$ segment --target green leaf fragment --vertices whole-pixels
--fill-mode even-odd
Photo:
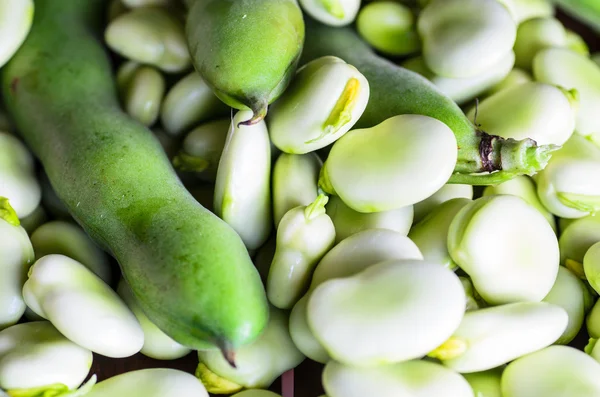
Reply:
[[[14,226],[20,226],[20,221],[15,211],[10,204],[8,199],[4,197],[0,197],[0,219],[2,219]]]

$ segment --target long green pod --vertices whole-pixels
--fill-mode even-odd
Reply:
[[[357,68],[368,79],[370,90],[370,98],[366,110],[354,128],[371,127],[387,119],[400,114],[418,114],[436,118],[450,127],[456,136],[458,147],[458,161],[450,182],[483,185],[500,183],[520,174],[532,174],[544,168],[554,147],[540,146],[530,139],[518,141],[498,137],[479,130],[468,119],[456,103],[437,89],[434,85],[418,74],[398,66],[374,53],[351,29],[326,27],[313,21],[307,21],[306,41],[301,65],[322,56],[332,55],[340,58]]]
[[[239,236],[224,222],[198,204],[179,181],[159,143],[150,131],[120,111],[109,61],[99,36],[104,0],[41,0],[36,3],[37,11],[33,29],[24,45],[3,71],[4,99],[24,138],[41,161],[57,194],[88,234],[118,260],[124,275],[142,309],[159,328],[181,344],[194,348],[219,348],[228,353],[256,338],[267,324],[268,306],[262,283]]]
[[[305,30],[302,12],[296,0],[196,0],[191,3],[186,25],[186,32],[188,44],[194,65],[202,77],[220,99],[234,108],[252,110],[253,116],[245,124],[253,124],[262,120],[266,115],[268,106],[282,94],[294,75],[303,46]]]

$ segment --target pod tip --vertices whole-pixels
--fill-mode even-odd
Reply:
[[[221,343],[219,347],[224,358],[231,366],[232,368],[236,369],[237,367],[236,363],[235,362],[235,351],[229,346],[225,343]]]
[[[253,113],[253,117],[248,120],[239,123],[238,126],[249,126],[254,125],[264,120],[267,114],[268,110],[268,102],[265,100],[257,100],[252,102],[249,106]]]

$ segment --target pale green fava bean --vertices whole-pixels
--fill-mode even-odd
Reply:
[[[546,219],[554,231],[556,232],[556,222],[553,214],[548,211],[539,200],[535,184],[531,178],[527,176],[518,176],[510,180],[499,185],[492,185],[485,188],[483,192],[483,196],[491,196],[505,194],[518,196],[537,209]]]
[[[511,51],[516,37],[516,25],[508,9],[495,0],[433,0],[424,8],[419,17],[418,24],[418,29],[423,45],[423,56],[428,67],[437,75],[454,78],[463,78],[472,77],[482,73],[495,65]]]
[[[49,396],[52,390],[65,392],[76,388],[85,380],[91,367],[93,359],[92,352],[72,342],[64,336],[48,321],[42,321],[15,325],[0,332],[0,386],[15,396],[44,395],[43,390],[48,390]],[[38,393],[27,394],[28,389],[36,389]]]
[[[600,339],[600,300],[597,300],[589,313],[586,318],[586,325],[588,334],[591,338]]]
[[[209,397],[205,388],[193,375],[174,369],[153,368],[134,371],[122,374],[103,381],[97,384],[85,397],[130,397],[134,396],[153,397],[175,396],[180,397]]]
[[[333,359],[345,364],[363,367],[371,367],[419,358],[445,341],[457,328],[464,314],[466,302],[465,293],[458,277],[449,270],[435,263],[413,260],[381,262],[351,277],[326,281],[315,289],[308,300],[307,313],[308,324],[317,340],[322,344]]]
[[[474,397],[473,391],[465,379],[459,374],[436,363],[420,360],[415,360],[372,368],[364,368],[349,366],[331,360],[326,366],[323,373],[323,385],[329,397],[362,397],[367,396],[390,397],[430,397],[435,396]]]
[[[411,9],[404,5],[393,1],[379,1],[367,4],[363,7],[358,15],[357,22],[357,28],[358,32],[365,41],[377,50],[389,55],[398,56],[410,54],[419,51],[421,46],[419,37],[416,31],[416,19]]]
[[[411,229],[408,237],[416,244],[426,260],[441,264],[445,267],[453,270],[458,267],[448,252],[448,234],[450,226],[455,216],[460,210],[472,201],[466,198],[456,198],[447,201],[441,204],[437,207]]]
[[[364,230],[373,229],[386,229],[393,230],[403,235],[407,235],[412,224],[413,218],[413,206],[402,207],[394,210],[372,213],[362,213],[355,211],[347,206],[339,197],[331,196],[327,208],[327,213],[331,218],[335,227],[336,237],[336,243],[341,241],[350,236]]]
[[[578,95],[576,91],[566,91],[548,84],[530,82],[506,89],[485,99],[479,104],[478,109],[471,109],[467,116],[483,130],[498,136],[520,140],[530,138],[543,145],[563,145],[573,133],[575,126],[578,102]],[[512,117],[505,117],[508,113]],[[527,106],[522,105],[527,102]]]
[[[584,353],[574,348],[566,346],[551,346],[518,359],[507,366],[502,377],[502,392],[504,397],[564,397],[568,396],[587,397],[592,397],[600,395],[600,364]]]
[[[263,121],[250,126],[239,125],[252,117],[251,111],[239,111],[232,120],[224,149],[219,164],[216,179],[214,205],[215,213],[231,226],[241,237],[248,249],[257,249],[268,239],[272,226],[271,194],[270,187],[271,158],[269,137],[266,125]]]
[[[520,24],[530,19],[552,17],[554,14],[554,6],[550,1],[546,0],[498,0],[508,8],[514,19],[517,24]]]
[[[559,239],[559,245],[561,256],[561,264],[573,271],[579,278],[586,279],[583,264],[585,255],[591,246],[600,241],[600,217],[592,215],[575,220],[564,229]]]
[[[285,214],[290,210],[296,207],[309,205],[317,198],[318,190],[318,178],[322,162],[316,154],[312,153],[301,155],[282,153],[277,159],[274,165],[272,177],[274,224],[277,226]]]
[[[258,249],[256,254],[254,258],[253,257],[253,262],[259,273],[264,284],[266,285],[270,268],[275,254],[276,246],[276,236],[272,236],[265,244]]]
[[[19,226],[19,221],[14,211],[6,199],[0,197],[0,312],[0,330],[17,323],[25,311],[26,306],[21,293],[21,289],[27,278],[27,270],[34,261],[34,252],[29,238],[25,230]]]
[[[600,210],[600,181],[597,177],[600,173],[600,148],[576,132],[558,151],[554,152],[546,168],[535,175],[534,179],[537,183],[538,195],[542,203],[551,213],[564,218],[581,218],[587,215],[592,214]]]
[[[567,326],[568,316],[564,308],[544,302],[520,302],[466,312],[459,327],[449,339],[434,350],[428,355],[442,361],[444,365],[462,373],[480,372],[494,368],[507,363],[517,358],[541,349],[554,343],[561,335]]]
[[[451,78],[439,76],[432,72],[426,65],[424,60],[421,56],[407,60],[401,66],[421,74],[435,85],[444,93],[460,105],[464,104],[469,101],[482,94],[507,77],[514,65],[515,57],[514,52],[510,50],[499,62],[480,74],[467,78]]]
[[[347,25],[353,22],[360,8],[361,2],[360,0],[299,0],[299,2],[305,12],[313,18],[324,24],[332,26],[342,26]]]
[[[211,182],[215,181],[220,160],[226,141],[231,122],[228,118],[209,122],[202,124],[195,128],[184,138],[181,149],[177,155],[173,158],[173,164],[175,168],[181,171],[194,172],[202,179]]]
[[[141,349],[141,353],[148,357],[159,360],[174,360],[183,357],[192,351],[192,350],[178,343],[161,331],[156,325],[151,322],[143,312],[137,303],[130,288],[127,284],[124,279],[121,279],[117,288],[117,292],[135,316],[140,324],[144,334],[144,344]]]
[[[122,100],[125,111],[133,118],[146,126],[152,126],[158,118],[161,105],[165,92],[165,88],[166,84],[163,75],[155,68],[148,66],[142,66],[134,71],[124,91]]]
[[[280,395],[273,392],[267,390],[255,389],[249,389],[251,390],[246,390],[236,394],[231,397],[281,397]]]
[[[584,348],[584,352],[589,355],[595,360],[600,363],[600,344],[598,344],[598,339],[592,338],[590,338],[588,343]]]
[[[583,264],[585,275],[587,280],[596,292],[600,291],[600,242],[597,242],[589,248],[585,255],[583,259]]]
[[[118,69],[115,77],[117,89],[121,98],[124,97],[127,88],[132,79],[136,72],[143,65],[139,63],[134,61],[126,61],[120,65]]]
[[[270,108],[267,121],[271,139],[275,146],[287,154],[303,154],[320,149],[336,141],[350,130],[358,120],[366,108],[369,97],[369,84],[366,78],[353,66],[336,57],[328,56],[313,60],[299,69],[287,90]]]
[[[29,33],[33,22],[34,10],[34,4],[33,0],[2,0],[0,4],[0,67],[4,66],[12,57],[17,51],[25,40]]]
[[[39,205],[33,212],[26,217],[20,219],[21,225],[26,231],[30,235],[40,226],[48,221],[48,215],[46,211],[42,205]]]
[[[414,205],[414,224],[416,224],[422,220],[427,215],[440,205],[445,202],[455,198],[465,198],[470,200],[473,199],[473,185],[457,184],[446,184],[435,193],[424,200],[419,202]]]
[[[370,229],[353,235],[342,241],[326,254],[316,267],[309,291],[294,307],[290,317],[290,334],[295,344],[306,356],[315,361],[325,364],[329,359],[328,353],[314,337],[307,321],[306,314],[306,307],[312,290],[322,283],[330,279],[347,277],[357,274],[370,266],[383,261],[397,259],[409,259],[422,260],[423,258],[416,245],[407,237],[391,230],[383,229]]]
[[[41,189],[39,184],[36,179],[34,171],[34,161],[33,157],[23,143],[15,137],[4,132],[0,132],[0,168],[0,197],[4,197],[10,200],[11,205],[19,218],[24,218],[33,212],[39,204],[41,199]]]
[[[325,196],[320,194],[314,202],[307,206],[296,207],[287,212],[279,224],[277,232],[276,249],[269,273],[266,288],[269,301],[275,306],[281,309],[291,309],[308,287],[314,268],[318,262],[333,246],[335,242],[336,231],[332,220],[325,212],[325,205],[329,199]]]
[[[348,206],[356,211],[365,213],[386,211],[412,205],[429,197],[441,188],[448,180],[452,174],[457,160],[457,146],[456,139],[451,129],[441,122],[430,117],[419,115],[401,115],[390,118],[371,128],[352,130],[334,144],[321,172],[320,185],[327,193],[335,192]]]
[[[107,45],[114,51],[128,59],[157,67],[162,71],[175,73],[184,71],[192,65],[185,37],[183,23],[168,12],[165,8],[155,7],[140,7],[121,15],[109,23],[104,35]]]
[[[516,57],[515,66],[527,70],[531,70],[533,58],[540,50],[551,47],[567,47],[567,34],[565,29],[561,22],[554,18],[536,18],[524,22],[518,27],[514,50]]]
[[[161,110],[161,122],[166,131],[170,134],[177,136],[185,132],[191,127],[199,123],[215,118],[222,117],[228,115],[230,111],[228,107],[215,96],[212,90],[204,81],[198,73],[194,71],[181,79],[169,90],[164,100]]]
[[[84,265],[93,272],[105,282],[111,284],[111,271],[110,264],[106,255],[88,236],[78,225],[69,222],[61,221],[51,221],[41,226],[35,230],[31,236],[31,240],[37,260],[49,254],[59,254],[67,256]]]
[[[500,82],[487,91],[485,97],[487,97],[504,90],[518,85],[533,81],[533,77],[527,72],[521,69],[517,68],[513,68],[505,78]]]
[[[501,391],[501,378],[503,371],[502,366],[488,371],[476,372],[463,375],[473,390],[475,397],[503,397]]]
[[[590,52],[587,44],[581,36],[575,32],[571,30],[567,29],[566,32],[566,47],[575,52],[588,57],[590,56]]]
[[[597,114],[597,110],[600,105],[600,67],[588,58],[569,49],[559,48],[551,48],[538,52],[533,61],[533,72],[537,81],[577,90],[580,96],[580,103],[577,118],[576,132],[584,136],[592,136],[593,141],[600,142],[600,119]]]
[[[519,197],[508,195],[498,195],[479,198],[461,209],[452,221],[448,235],[448,249],[452,258],[472,279],[474,286],[487,303],[495,305],[523,301],[541,301],[550,291],[556,280],[560,258],[559,248],[557,238],[547,221],[537,210]]]
[[[558,273],[556,281],[549,294],[542,301],[562,307],[568,313],[568,324],[562,335],[556,340],[555,344],[567,344],[572,341],[579,332],[583,325],[585,314],[585,310],[584,293],[586,288],[582,281],[569,270],[561,266]]]
[[[79,345],[104,356],[116,358],[128,357],[140,351],[144,342],[144,334],[136,318],[113,290],[86,267],[74,260],[62,255],[48,255],[35,262],[29,272],[29,277],[23,288],[23,296],[27,306],[39,315],[49,320],[61,333]]]
[[[200,363],[197,374],[206,386],[210,393],[224,394],[218,390],[222,386],[219,382],[232,382],[239,385],[239,389],[244,388],[267,388],[283,373],[299,365],[306,358],[295,346],[289,335],[288,323],[289,317],[287,313],[272,307],[270,314],[270,319],[266,329],[257,340],[236,350],[236,368],[232,367],[223,357],[220,351],[198,351]]]

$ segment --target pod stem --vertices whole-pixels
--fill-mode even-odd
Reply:
[[[326,213],[325,205],[329,202],[329,198],[326,194],[319,194],[315,200],[305,208],[304,214],[307,221],[310,221]]]
[[[249,106],[253,113],[253,115],[251,119],[238,123],[238,127],[242,125],[245,126],[249,126],[254,125],[262,121],[266,117],[268,110],[268,100],[262,99],[257,99],[251,100]]]

